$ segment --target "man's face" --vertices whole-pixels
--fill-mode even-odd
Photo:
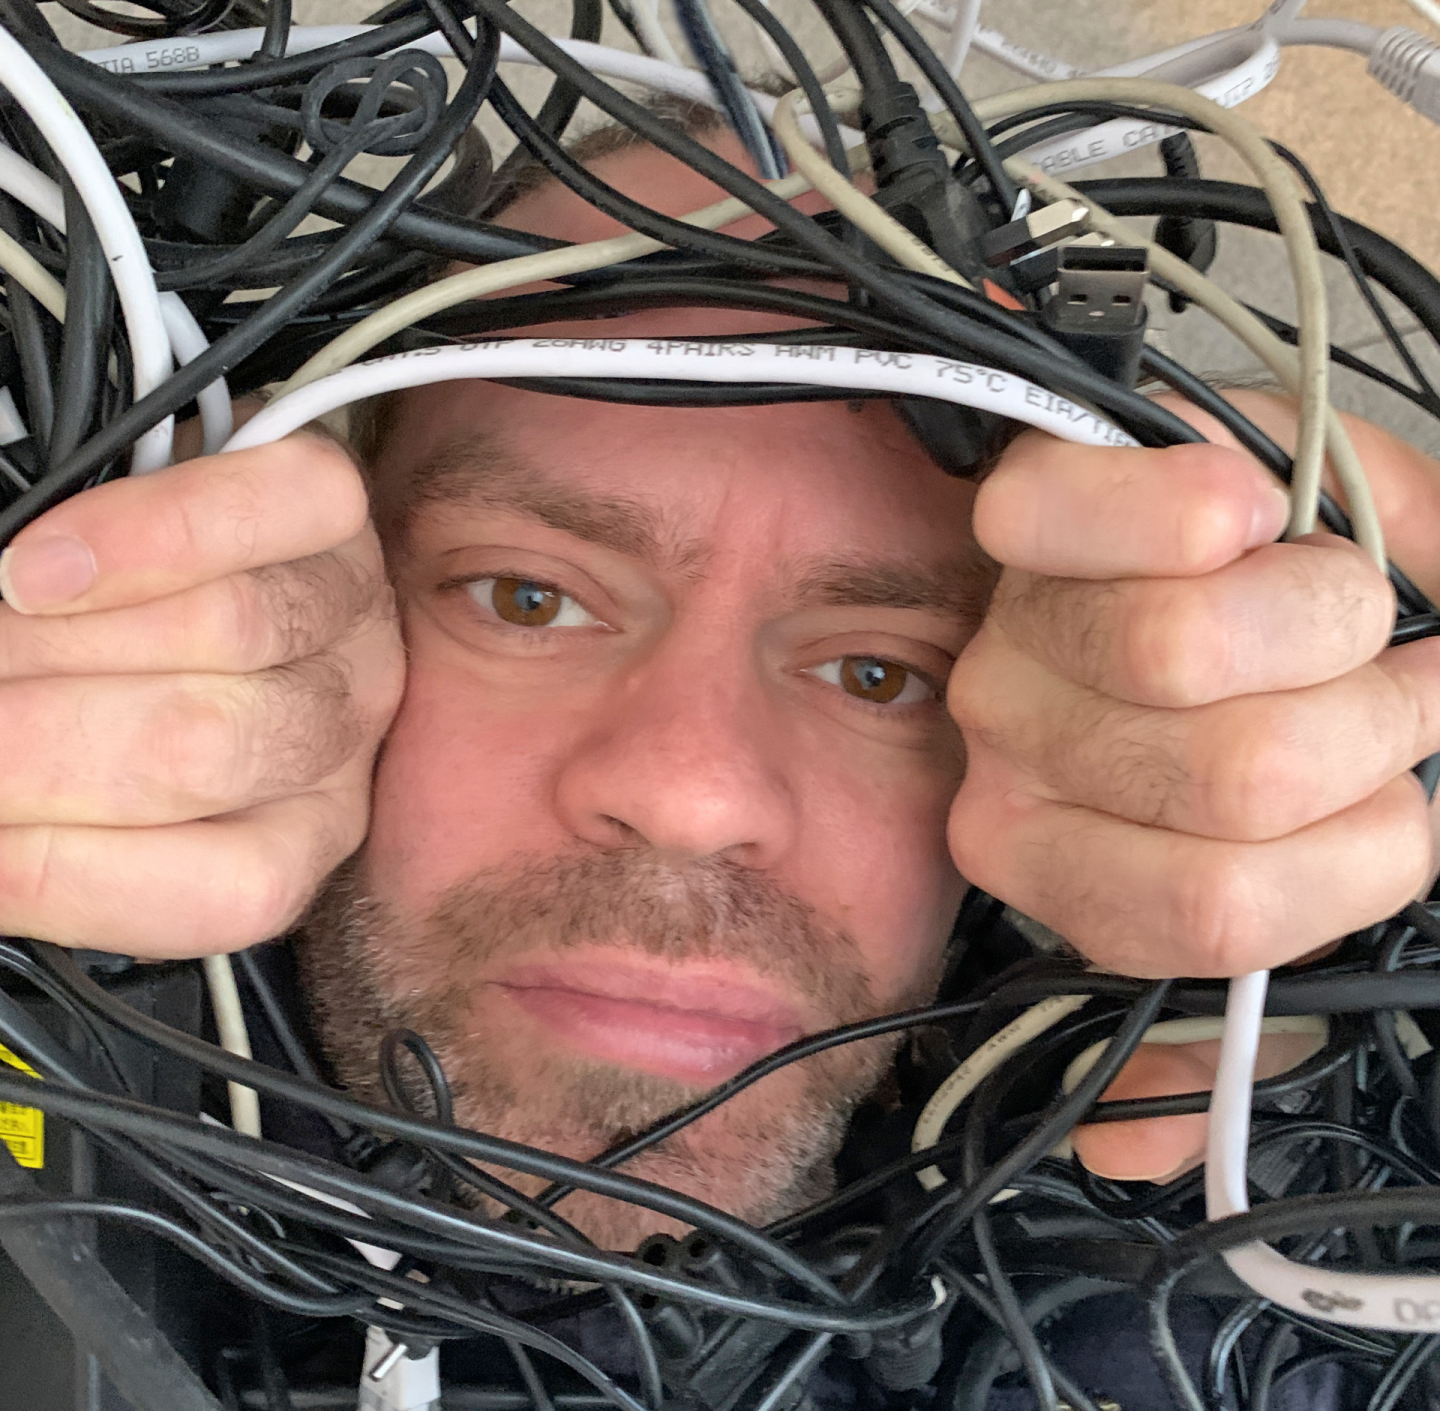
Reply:
[[[410,655],[407,693],[379,764],[372,831],[362,856],[323,906],[303,957],[324,1036],[345,1082],[367,1086],[379,1033],[401,1023],[422,1031],[443,1059],[465,1125],[587,1158],[799,1036],[927,1000],[963,887],[945,851],[944,820],[963,767],[958,738],[942,707],[947,669],[975,626],[989,580],[968,532],[972,487],[942,477],[880,403],[856,412],[839,403],[719,410],[629,408],[461,382],[406,394],[376,468],[394,509],[389,546]],[[873,1043],[834,1051],[776,1073],[628,1168],[759,1222],[821,1195],[850,1110],[882,1077],[892,1049]],[[560,1208],[601,1242],[624,1247],[665,1222],[581,1195]],[[605,336],[762,326],[755,316],[700,312],[644,315],[601,325]],[[675,194],[672,210],[704,204],[705,191]],[[630,154],[621,165],[641,169],[652,154]],[[558,218],[546,232],[576,238]]]

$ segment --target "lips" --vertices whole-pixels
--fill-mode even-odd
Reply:
[[[616,1065],[666,1077],[688,1086],[710,1088],[804,1034],[806,1028],[794,1004],[724,966],[653,967],[617,960],[580,959],[560,965],[528,965],[513,970],[491,985],[544,1029],[561,1046]]]

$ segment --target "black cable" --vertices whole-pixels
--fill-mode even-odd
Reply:
[[[1004,220],[1014,219],[1019,199],[1019,189],[1006,171],[985,127],[978,119],[955,79],[905,15],[889,0],[863,0],[895,37],[924,75],[956,122],[974,159],[984,173],[1002,209]]]
[[[44,320],[49,317],[13,274],[4,275],[4,286],[11,332],[21,369],[27,429],[35,440],[38,458],[42,466],[47,463],[55,413],[55,398],[51,370],[52,361]],[[13,238],[20,238],[22,231],[16,208],[9,198],[0,193],[0,229]]]
[[[495,80],[489,97],[494,110],[520,141],[553,176],[598,209],[633,230],[677,248],[696,251],[717,260],[752,265],[767,272],[813,273],[813,261],[793,255],[775,246],[706,230],[658,213],[614,188],[572,157],[558,142],[541,128],[502,80]]]
[[[704,0],[675,0],[675,12],[687,44],[701,71],[705,74],[721,104],[732,128],[755,164],[759,176],[765,180],[777,180],[787,173],[787,165],[783,152],[761,119],[752,97],[742,81],[729,50],[715,25]]]
[[[581,93],[563,78],[555,77],[544,101],[535,116],[535,123],[544,132],[557,139],[562,136],[572,120],[581,100]],[[594,42],[601,38],[604,12],[602,0],[572,0],[571,39]],[[497,204],[508,197],[508,189],[517,171],[526,159],[527,149],[518,143],[494,172],[490,200],[475,213],[480,217],[487,217]]]
[[[1367,1405],[1366,1411],[1395,1411],[1416,1377],[1423,1369],[1425,1364],[1440,1350],[1440,1335],[1430,1334],[1413,1337],[1387,1370]]]
[[[1148,987],[1144,995],[1127,1014],[1095,1064],[1071,1093],[1062,1098],[1030,1135],[973,1181],[948,1185],[933,1196],[911,1220],[891,1229],[862,1263],[851,1284],[859,1286],[879,1272],[882,1256],[904,1252],[904,1262],[917,1269],[927,1268],[973,1214],[1004,1187],[1008,1179],[1042,1158],[1077,1122],[1116,1076],[1164,1005],[1172,981],[1162,981]]]
[[[53,424],[48,454],[52,464],[65,460],[90,433],[98,415],[113,318],[114,292],[107,260],[87,211],[67,176],[62,182],[67,228],[66,303],[55,389],[56,404],[65,411]]]
[[[842,1301],[835,1287],[786,1249],[712,1207],[660,1187],[500,1139],[458,1129],[447,1129],[424,1119],[374,1111],[332,1090],[320,1088],[244,1059],[165,1026],[129,1008],[81,973],[65,951],[35,942],[42,963],[94,1012],[159,1048],[192,1061],[223,1078],[300,1103],[360,1126],[378,1125],[398,1137],[468,1157],[641,1204],[692,1225],[706,1227],[784,1273],[829,1303]],[[241,1152],[249,1152],[260,1144],[241,1144]],[[213,1133],[214,1140],[224,1145],[225,1134]]]
[[[74,491],[88,475],[131,444],[144,430],[181,406],[303,310],[356,253],[374,242],[422,189],[448,155],[460,133],[468,129],[485,98],[498,59],[498,32],[487,28],[484,41],[445,114],[367,212],[335,244],[325,258],[267,302],[245,322],[199,355],[161,386],[108,425],[64,464],[56,467],[30,491],[0,513],[0,542],[7,541],[22,525]]]
[[[789,31],[762,0],[734,0],[747,17],[771,39],[789,67],[806,98],[820,132],[827,158],[834,169],[849,178],[849,165],[839,126],[825,94],[823,86],[803,50]]]
[[[1313,174],[1297,155],[1281,144],[1272,140],[1268,144],[1300,177],[1331,234],[1338,253],[1351,275],[1354,285],[1375,319],[1390,346],[1413,379],[1414,388],[1428,408],[1440,415],[1440,397],[1415,358],[1372,288],[1345,229]]]
[[[1184,180],[1172,178],[1114,178],[1079,182],[1075,188],[1117,216],[1188,215],[1278,232],[1278,225],[1263,191],[1255,187],[1203,178]],[[1351,243],[1360,268],[1406,306],[1432,336],[1440,340],[1440,280],[1422,264],[1384,236],[1348,218],[1339,215],[1336,219]],[[1319,246],[1326,254],[1340,255],[1328,223],[1312,203],[1306,206]]]
[[[291,0],[267,0],[265,29],[257,57],[267,60],[276,60],[285,58],[292,18],[291,13]]]

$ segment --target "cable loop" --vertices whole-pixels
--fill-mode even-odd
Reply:
[[[438,59],[414,48],[379,58],[363,57],[341,61],[317,73],[305,86],[301,107],[304,136],[312,148],[323,155],[356,139],[356,135],[373,127],[360,150],[380,157],[411,154],[429,133],[445,107],[448,79]],[[359,80],[364,80],[353,116],[347,121],[324,115],[325,102],[337,94],[352,95]],[[384,114],[386,107],[399,110]]]

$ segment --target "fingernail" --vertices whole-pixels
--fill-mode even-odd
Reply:
[[[21,612],[32,612],[63,605],[79,597],[92,586],[97,575],[97,567],[92,551],[82,540],[68,535],[56,535],[13,545],[0,554],[0,594],[9,605]]]
[[[1267,493],[1257,501],[1252,512],[1252,518],[1245,544],[1245,548],[1254,548],[1274,541],[1280,537],[1288,521],[1290,513],[1290,498],[1288,492],[1279,486],[1267,486]]]

